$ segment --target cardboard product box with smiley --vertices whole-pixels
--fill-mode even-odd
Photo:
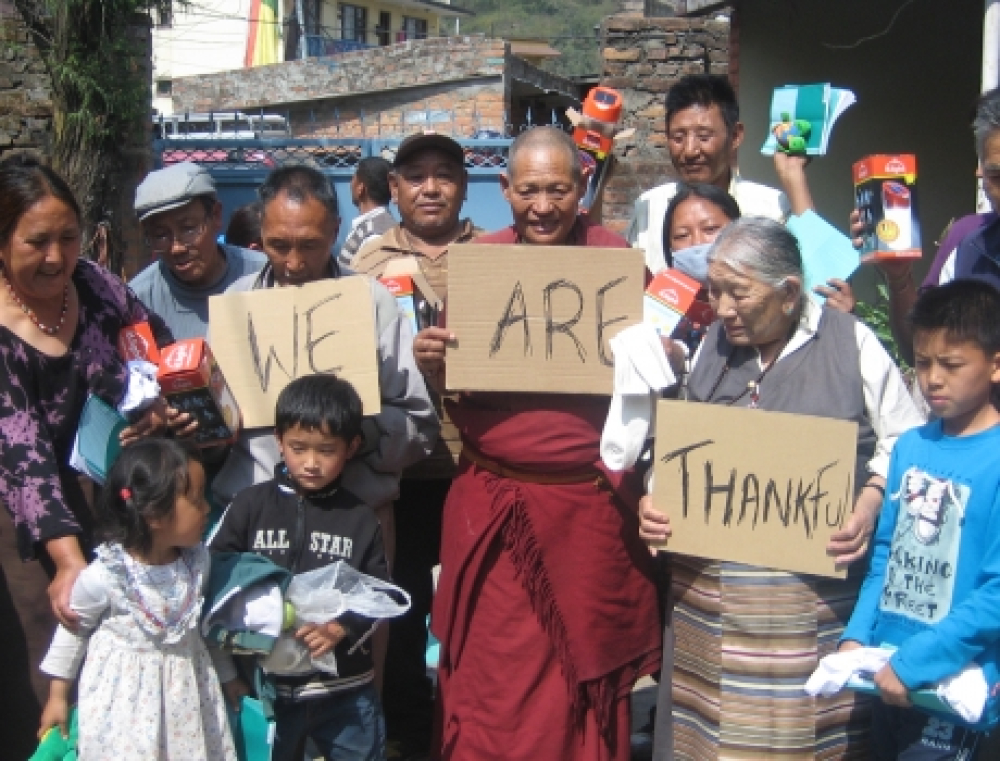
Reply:
[[[861,255],[863,260],[918,260],[922,255],[916,185],[916,158],[913,154],[871,155],[853,165],[855,203],[863,226]]]

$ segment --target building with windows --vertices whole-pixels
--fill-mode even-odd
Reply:
[[[295,14],[290,13],[284,60],[291,60],[309,55],[329,55],[376,46],[384,46],[407,41],[460,33],[460,19],[464,16],[472,16],[471,12],[451,5],[450,0],[353,0],[349,3],[326,0],[303,0],[302,7],[305,46],[301,45],[297,31]]]
[[[539,40],[509,40],[462,34],[461,20],[473,13],[443,0],[201,0],[175,9],[174,17],[158,19],[153,45],[156,118],[171,114],[180,120],[175,131],[201,133],[203,128],[186,123],[195,112],[211,123],[213,112],[281,115],[292,138],[399,137],[423,128],[466,137],[499,137],[536,124],[564,123],[566,106],[579,104],[579,85],[542,69],[540,65],[560,53]],[[215,37],[218,46],[199,47]]]
[[[321,57],[459,33],[461,18],[471,16],[471,12],[451,5],[450,0],[354,0],[348,3],[331,0],[201,0],[197,2],[154,13],[153,46],[153,105],[158,113],[172,113],[173,80],[312,57]]]

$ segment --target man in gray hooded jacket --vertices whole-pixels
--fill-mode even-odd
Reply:
[[[364,441],[360,452],[346,465],[342,479],[345,487],[374,509],[381,522],[387,558],[391,561],[394,546],[393,503],[397,496],[402,470],[430,454],[438,437],[440,424],[422,377],[414,362],[412,347],[413,337],[409,321],[401,316],[394,297],[378,281],[370,280],[375,308],[381,411],[364,419]],[[313,168],[295,165],[271,172],[259,191],[263,205],[262,238],[268,262],[259,274],[245,276],[231,285],[226,292],[242,292],[274,287],[296,286],[343,275],[332,254],[340,222],[335,191],[325,176]],[[271,427],[243,430],[212,487],[219,503],[228,505],[239,490],[272,478],[281,456]]]

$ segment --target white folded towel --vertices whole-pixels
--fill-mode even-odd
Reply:
[[[894,653],[892,649],[873,647],[862,647],[825,656],[807,682],[804,689],[807,694],[828,697],[840,691],[855,674],[875,674],[888,663]],[[941,681],[935,688],[937,696],[968,723],[974,724],[981,719],[988,697],[988,686],[981,667],[972,662],[956,674]]]
[[[821,659],[816,669],[807,682],[804,689],[808,695],[832,696],[842,689],[853,675],[864,673],[874,674],[886,665],[895,651],[883,648],[862,647],[828,655]]]
[[[603,462],[611,471],[622,471],[634,465],[643,449],[655,411],[655,402],[659,392],[677,382],[658,334],[652,326],[646,323],[639,323],[625,329],[608,341],[614,356],[614,390],[611,404],[602,435],[600,450]]]
[[[937,695],[967,722],[974,724],[981,719],[989,694],[989,689],[985,676],[981,667],[973,663],[965,667],[957,674],[942,681],[936,688]]]

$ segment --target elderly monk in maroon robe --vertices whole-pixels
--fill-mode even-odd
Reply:
[[[603,470],[598,445],[610,398],[549,394],[473,393],[445,403],[464,443],[460,466],[445,506],[440,578],[432,616],[432,630],[441,642],[436,757],[448,761],[627,761],[629,754],[629,695],[636,680],[657,670],[660,660],[659,616],[650,555],[636,538],[636,497],[626,477]],[[577,214],[585,184],[578,153],[568,136],[554,128],[536,128],[521,135],[512,145],[503,191],[513,210],[514,226],[479,238],[478,242],[627,248],[626,240]],[[445,328],[423,330],[414,342],[415,357],[428,382],[443,391],[445,344],[456,337]]]

